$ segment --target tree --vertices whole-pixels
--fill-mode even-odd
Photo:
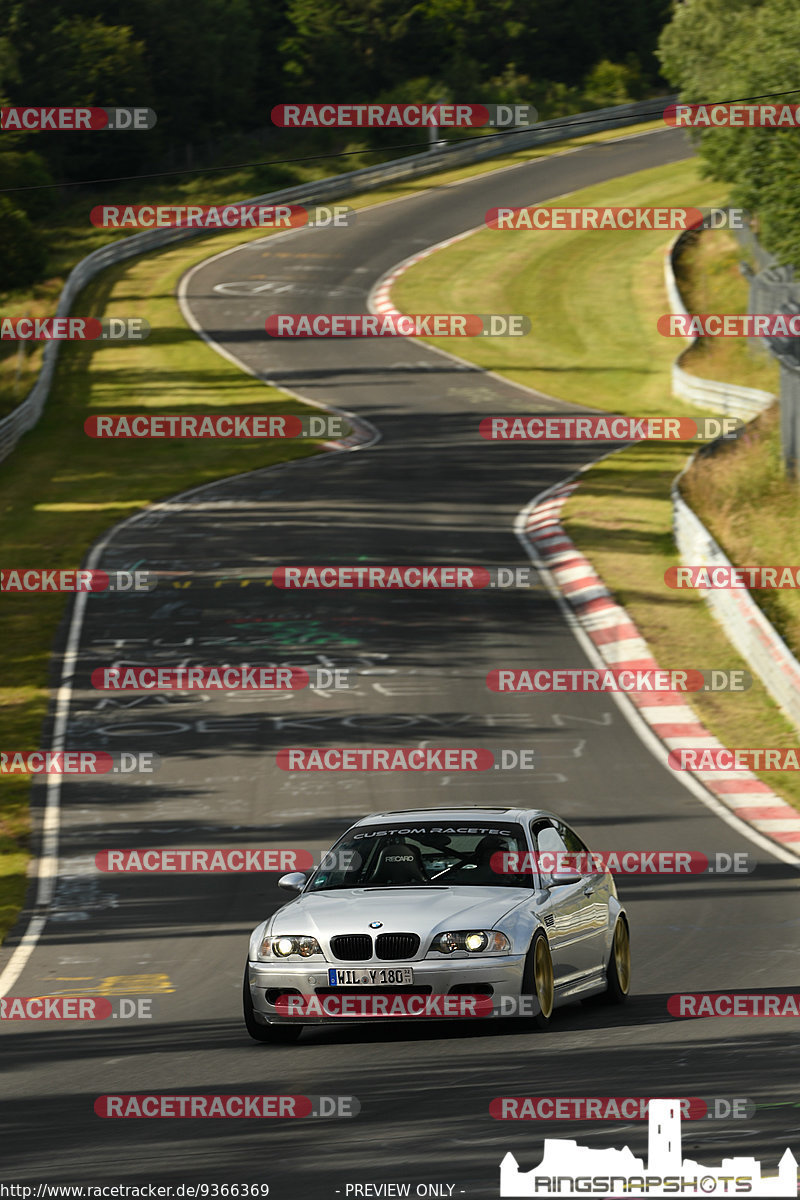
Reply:
[[[672,20],[662,33],[659,50],[665,76],[680,88],[681,99],[688,103],[736,100],[790,91],[794,92],[777,102],[800,104],[800,10],[793,0],[688,0],[677,7]],[[782,261],[800,267],[800,217],[796,201],[800,179],[797,130],[735,127],[693,131],[692,135],[707,174],[731,185],[731,202],[759,214],[762,243]]]

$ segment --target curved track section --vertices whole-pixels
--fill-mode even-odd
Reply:
[[[685,1128],[685,1144],[709,1161],[736,1152],[771,1158],[796,1133],[786,1120],[800,1074],[800,1049],[784,1023],[745,1020],[672,1022],[665,1006],[671,992],[797,986],[800,906],[794,873],[709,812],[655,761],[612,703],[599,696],[512,697],[486,691],[486,670],[503,665],[581,666],[588,661],[547,589],[481,593],[281,593],[254,580],[276,564],[330,562],[526,564],[513,525],[526,502],[592,457],[591,447],[486,444],[477,437],[477,420],[487,415],[562,406],[409,341],[267,341],[263,319],[273,311],[366,311],[368,290],[391,266],[419,249],[477,225],[493,203],[528,204],[688,155],[680,133],[660,132],[591,147],[367,209],[353,229],[294,233],[211,258],[184,280],[183,305],[204,336],[250,371],[300,396],[354,412],[379,428],[383,439],[364,452],[339,454],[221,481],[115,528],[104,544],[99,566],[192,572],[191,585],[109,603],[90,597],[78,641],[66,745],[157,751],[164,759],[157,776],[63,784],[60,869],[46,925],[13,991],[16,995],[155,993],[153,1021],[3,1029],[5,1178],[64,1182],[268,1182],[274,1198],[345,1196],[347,1183],[453,1183],[453,1196],[497,1196],[499,1160],[511,1149],[525,1169],[540,1159],[542,1126],[492,1120],[488,1106],[495,1095],[748,1095],[764,1106],[755,1121]],[[240,990],[247,931],[281,901],[272,876],[94,876],[92,856],[107,847],[324,846],[354,817],[383,808],[490,803],[536,803],[563,813],[598,848],[750,851],[760,864],[750,878],[630,879],[621,888],[632,918],[635,993],[625,1011],[564,1008],[545,1035],[462,1024],[307,1031],[296,1047],[271,1049],[250,1043],[240,1023]],[[100,695],[89,686],[93,668],[113,664],[197,664],[286,662],[347,667],[357,673],[352,691],[308,694]],[[276,769],[275,752],[284,746],[424,744],[429,742],[536,748],[536,775],[453,776],[289,775]],[[96,1095],[134,1092],[355,1094],[363,1110],[355,1120],[101,1120],[92,1111]],[[559,1126],[557,1131],[586,1143],[646,1149],[645,1124]]]

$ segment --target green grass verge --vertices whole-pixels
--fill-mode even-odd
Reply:
[[[252,235],[236,232],[196,239],[108,270],[89,285],[73,307],[75,314],[145,316],[154,331],[145,343],[126,345],[67,344],[62,348],[53,388],[41,420],[4,463],[0,483],[0,538],[4,565],[75,567],[101,533],[116,521],[162,498],[209,481],[314,452],[314,444],[205,441],[100,442],[85,437],[82,424],[90,413],[189,410],[197,414],[210,411],[299,412],[307,408],[251,378],[213,352],[185,326],[173,295],[178,281],[187,268],[211,255],[252,239]],[[52,253],[48,278],[31,290],[0,294],[0,307],[6,315],[51,316],[65,276],[80,258],[120,235],[90,226],[88,210],[98,202],[226,202],[323,175],[318,164],[278,176],[251,170],[196,177],[168,186],[163,182],[74,199],[47,228]],[[5,749],[37,749],[50,697],[48,674],[53,641],[66,604],[59,595],[21,596],[3,595],[3,671],[0,686],[0,721]],[[22,776],[0,778],[0,943],[17,917],[24,898],[29,850],[29,778]],[[662,126],[656,120],[644,126],[585,136],[354,196],[342,202],[359,209],[590,144]],[[0,417],[20,402],[38,374],[41,350],[32,346],[0,356]],[[363,161],[328,160],[327,172],[355,169]]]
[[[663,256],[670,237],[658,232],[484,231],[431,256],[405,273],[394,288],[393,299],[402,311],[527,312],[533,323],[530,337],[465,341],[432,338],[430,342],[525,385],[567,401],[630,415],[698,416],[699,410],[670,398],[670,366],[683,343],[658,335],[655,321],[668,309],[663,284]],[[679,562],[672,538],[671,482],[687,460],[687,446],[654,443],[634,446],[583,473],[581,486],[564,508],[567,532],[629,612],[664,666],[747,669],[697,593],[671,591],[662,582],[665,569]],[[695,160],[639,173],[577,192],[559,205],[719,205],[723,199],[718,185],[701,180]],[[757,680],[745,694],[692,695],[691,704],[714,734],[731,747],[795,745],[796,733]],[[764,772],[760,778],[800,809],[800,782],[790,773]],[[755,522],[763,509],[755,506],[751,515]]]
[[[96,347],[90,342],[64,346],[53,391],[41,419],[4,464],[0,484],[0,537],[4,566],[64,568],[78,566],[90,544],[113,523],[166,496],[215,479],[313,453],[319,447],[313,442],[215,441],[97,441],[83,433],[84,418],[96,412],[170,412],[191,407],[191,412],[305,412],[307,407],[245,374],[221,358],[184,325],[172,294],[186,267],[208,255],[209,247],[193,243],[108,270],[86,289],[86,303],[99,314],[108,307],[150,320],[154,331],[146,343]],[[4,749],[35,750],[49,702],[48,673],[54,635],[65,608],[65,597],[57,595],[5,595],[3,599],[3,665],[0,710]],[[0,778],[0,936],[12,925],[24,897],[29,827],[27,776]]]
[[[744,257],[742,249],[730,232],[705,230],[687,237],[675,265],[676,279],[688,311],[696,313],[738,313],[747,311],[748,286],[738,266]],[[777,362],[764,350],[754,349],[746,338],[701,338],[689,348],[680,364],[684,369],[697,376],[748,387],[760,388],[778,394],[780,373]]]
[[[733,562],[742,565],[800,564],[800,484],[786,478],[782,459],[778,404],[760,416],[734,445],[693,464],[682,481],[682,494]],[[796,655],[800,657],[800,592],[796,589],[754,590],[750,594]]]

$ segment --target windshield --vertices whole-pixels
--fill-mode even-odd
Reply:
[[[531,874],[511,874],[495,870],[498,860],[491,857],[506,852],[526,852],[525,836],[521,826],[514,823],[491,823],[453,826],[434,821],[410,826],[362,826],[349,831],[324,858],[309,882],[309,891],[349,888],[436,887],[457,886],[531,887]]]

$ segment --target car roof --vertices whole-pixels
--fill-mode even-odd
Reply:
[[[520,823],[536,818],[550,818],[561,820],[557,815],[542,809],[480,806],[471,807],[416,809],[387,811],[368,815],[353,824],[353,828],[364,825],[385,824],[397,824],[399,818],[405,821],[419,821],[442,820],[473,823],[477,820],[504,820]]]

